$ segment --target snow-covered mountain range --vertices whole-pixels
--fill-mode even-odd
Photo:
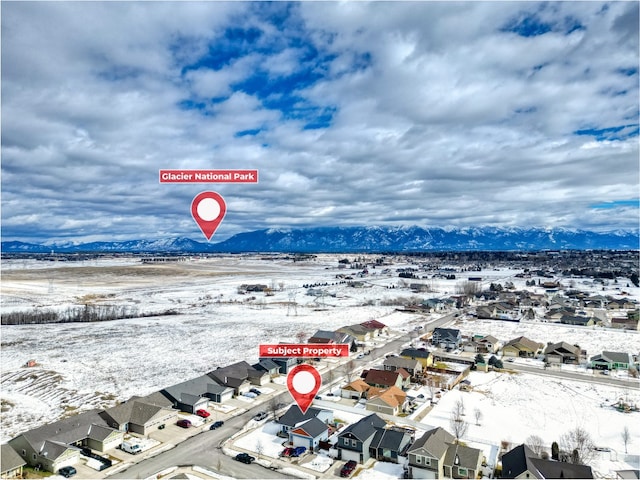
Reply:
[[[640,237],[638,233],[626,231],[600,232],[562,229],[514,228],[505,229],[489,227],[454,229],[410,227],[323,227],[300,229],[265,229],[238,234],[222,242],[216,243],[199,242],[186,238],[174,238],[155,240],[135,240],[119,242],[98,242],[79,244],[59,244],[45,245],[11,241],[2,243],[2,252],[7,253],[122,252],[285,252],[410,252],[433,251],[498,251],[564,249],[584,250],[588,249],[635,250],[640,249]]]

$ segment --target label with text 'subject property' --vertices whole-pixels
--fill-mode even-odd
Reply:
[[[345,357],[349,356],[349,344],[261,344],[259,347],[259,357],[300,357],[304,358],[329,357]]]
[[[170,170],[164,169],[159,171],[159,179],[160,183],[258,183],[258,170]]]

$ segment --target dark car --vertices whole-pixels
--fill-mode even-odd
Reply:
[[[355,469],[357,465],[357,462],[353,460],[350,460],[343,466],[340,472],[340,476],[343,477],[348,477],[352,474]]]
[[[251,456],[246,453],[240,453],[235,456],[234,459],[243,463],[250,464],[255,460],[255,457]]]
[[[224,425],[224,422],[222,421],[216,421],[210,426],[210,430],[215,430],[220,427]]]
[[[190,428],[192,425],[191,421],[187,419],[182,419],[177,421],[177,425],[183,428]]]
[[[290,455],[293,457],[298,457],[302,455],[306,452],[306,447],[302,446],[298,446],[300,447],[296,447],[293,449],[293,453]]]
[[[256,394],[257,395],[261,395],[262,392],[259,390],[255,388],[251,388],[249,391],[252,393]]]
[[[76,469],[72,466],[67,466],[60,468],[57,473],[65,478],[69,478],[77,473]]]

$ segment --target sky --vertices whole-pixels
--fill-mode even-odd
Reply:
[[[226,201],[227,213],[211,242],[221,241],[237,233],[266,228],[299,228],[320,226],[525,227],[638,231],[639,221],[639,2],[166,2],[2,2],[2,26],[1,240],[57,243],[185,237],[205,241],[191,214],[191,200],[203,190],[217,191]],[[256,169],[258,184],[160,184],[159,169]]]

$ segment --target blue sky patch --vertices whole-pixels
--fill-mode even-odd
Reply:
[[[633,199],[631,200],[620,200],[607,202],[603,202],[591,205],[590,204],[590,208],[597,209],[612,209],[624,207],[640,208],[640,199]]]
[[[573,132],[575,135],[584,136],[593,136],[597,141],[614,140],[622,140],[634,137],[638,135],[639,128],[639,124],[631,124],[627,125],[605,128],[600,129],[592,128],[577,130]]]

